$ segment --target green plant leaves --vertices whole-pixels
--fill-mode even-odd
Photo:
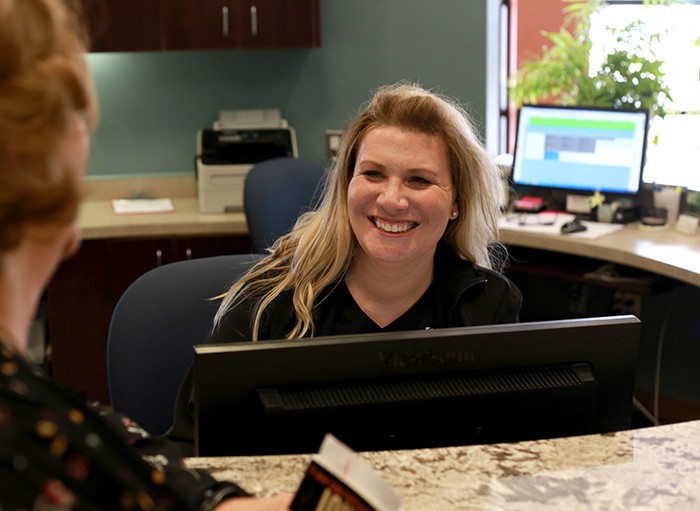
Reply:
[[[564,0],[566,13],[565,26],[558,32],[543,32],[549,43],[545,48],[541,57],[534,57],[525,61],[509,83],[511,99],[517,106],[527,103],[554,102],[561,104],[623,108],[643,108],[651,110],[652,115],[665,116],[664,101],[671,97],[669,88],[664,83],[663,62],[656,59],[653,50],[654,43],[659,41],[661,35],[648,32],[643,22],[638,20],[621,29],[613,29],[616,40],[615,48],[609,50],[603,61],[600,71],[593,75],[589,74],[589,61],[592,44],[589,37],[590,27],[590,15],[601,7],[600,0]]]

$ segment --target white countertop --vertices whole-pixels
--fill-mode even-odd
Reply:
[[[228,234],[235,235],[249,233],[244,212],[220,213],[201,213],[198,208],[198,202],[196,197],[171,198],[175,211],[170,213],[134,214],[118,215],[114,213],[110,201],[86,201],[80,206],[79,223],[83,239],[93,239],[170,236],[222,235]]]
[[[564,235],[550,235],[514,230],[501,230],[500,240],[507,245],[526,247],[597,259],[629,266],[679,280],[700,287],[700,236],[681,234],[672,229],[661,231],[643,231],[635,223],[626,225],[624,229],[594,240],[571,237]]]

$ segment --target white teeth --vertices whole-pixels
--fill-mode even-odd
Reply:
[[[393,224],[382,222],[379,220],[375,219],[375,225],[382,230],[386,232],[397,233],[406,232],[411,228],[411,224]]]

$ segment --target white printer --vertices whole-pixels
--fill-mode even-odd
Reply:
[[[196,164],[199,210],[204,213],[216,213],[241,211],[243,207],[243,187],[246,174],[254,164],[267,159],[286,156],[298,157],[295,132],[281,116],[280,111],[275,109],[268,110],[228,110],[219,112],[219,118],[210,129],[200,130],[197,134],[197,149]]]

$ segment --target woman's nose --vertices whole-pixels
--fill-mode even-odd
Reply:
[[[384,185],[378,199],[378,203],[383,207],[389,209],[405,209],[408,205],[408,198],[406,194],[406,191],[401,182],[396,182],[389,180]]]

